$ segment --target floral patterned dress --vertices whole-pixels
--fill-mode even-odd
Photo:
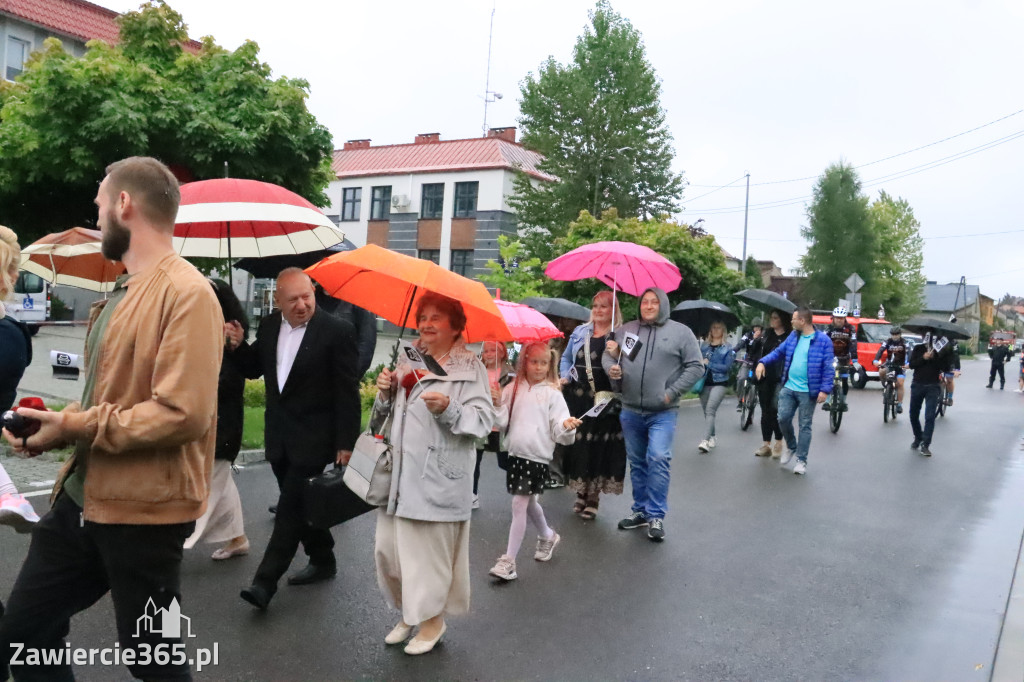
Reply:
[[[619,415],[620,410],[617,400],[596,418],[586,418],[577,430],[575,444],[567,447],[565,453],[565,466],[569,487],[589,502],[596,503],[599,493],[622,494],[626,468],[626,453]],[[606,337],[590,337],[591,364],[594,378],[594,388],[588,380],[585,354],[588,344],[582,344],[577,352],[574,365],[578,379],[563,387],[563,393],[572,416],[579,417],[595,405],[595,392],[611,391],[611,383],[601,364],[601,358],[605,350]]]

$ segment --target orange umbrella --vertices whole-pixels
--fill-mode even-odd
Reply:
[[[101,253],[101,231],[77,227],[62,232],[49,234],[23,249],[20,269],[36,274],[53,283],[86,289],[99,292],[109,292],[113,290],[116,278],[127,272],[123,263],[108,260]]]
[[[420,298],[428,292],[444,295],[461,303],[467,320],[464,336],[467,341],[496,340],[511,341],[513,337],[493,299],[483,284],[442,268],[429,261],[408,256],[372,244],[331,256],[307,268],[305,272],[320,284],[328,294],[368,310],[403,328],[416,328],[416,321],[412,314]]]

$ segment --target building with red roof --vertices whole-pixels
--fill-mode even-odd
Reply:
[[[0,0],[0,40],[4,44],[0,56],[0,76],[11,81],[22,72],[24,64],[31,52],[42,48],[44,40],[50,37],[58,38],[66,51],[77,57],[84,55],[87,41],[98,39],[114,44],[119,40],[118,13],[85,0]],[[194,52],[201,46],[197,41],[190,41],[183,47]]]
[[[498,260],[498,235],[515,236],[519,225],[507,199],[513,192],[513,179],[522,171],[538,183],[556,180],[538,167],[543,157],[517,143],[515,127],[493,128],[484,137],[441,141],[439,133],[418,134],[412,143],[372,146],[367,139],[350,140],[334,153],[332,167],[336,175],[328,190],[333,205],[327,211],[356,246],[372,243],[412,256],[429,259],[447,268],[470,277],[485,273],[487,260]]]

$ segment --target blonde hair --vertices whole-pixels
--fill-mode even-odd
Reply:
[[[520,377],[526,378],[527,365],[530,353],[537,349],[543,352],[549,358],[549,365],[547,375],[541,383],[546,383],[556,388],[560,387],[558,373],[559,355],[558,351],[552,348],[545,342],[541,342],[537,341],[526,344],[522,349],[518,357],[517,370],[517,379]]]
[[[714,330],[716,326],[720,326],[722,331],[721,338],[722,343],[724,344],[728,331],[725,323],[720,320],[714,320],[709,326],[707,338],[708,342],[711,342],[712,338],[712,330]]]
[[[623,322],[623,317],[621,312],[621,308],[618,303],[617,298],[611,291],[603,290],[594,295],[592,302],[592,307],[600,299],[608,299],[606,302],[613,306],[614,311],[613,326],[617,328],[622,326]],[[589,322],[593,325],[594,319],[592,309]]]
[[[13,291],[17,276],[17,272],[20,262],[21,252],[16,233],[8,227],[0,225],[0,301],[6,298]]]

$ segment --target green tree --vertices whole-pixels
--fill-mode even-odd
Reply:
[[[506,235],[499,235],[498,243],[501,262],[490,260],[485,264],[490,273],[478,276],[480,280],[500,294],[502,300],[517,302],[524,298],[542,295],[543,272],[540,268],[541,261],[536,258],[524,258],[521,242],[512,240]]]
[[[321,206],[328,203],[323,191],[331,179],[332,136],[306,109],[309,84],[302,79],[272,78],[270,66],[258,60],[258,44],[248,41],[231,53],[206,36],[196,54],[182,48],[188,33],[180,15],[160,0],[156,0],[120,17],[121,43],[116,46],[93,40],[81,59],[66,53],[57,39],[47,39],[42,50],[32,56],[17,83],[0,82],[0,222],[17,229],[23,241],[76,225],[89,225],[96,219],[93,198],[106,164],[129,155],[152,155],[164,161],[188,180],[223,177],[227,162],[232,176],[263,180],[283,185]]]
[[[601,0],[590,14],[590,23],[576,42],[572,60],[563,66],[550,57],[535,74],[528,74],[521,86],[521,125],[523,145],[544,155],[541,170],[558,178],[558,182],[538,182],[520,173],[511,202],[522,224],[532,229],[523,233],[528,253],[548,260],[553,239],[564,235],[568,226],[584,209],[599,217],[606,208],[615,207],[621,216],[649,219],[678,210],[683,178],[670,170],[674,153],[660,100],[661,84],[647,59],[641,36],[606,0]]]
[[[926,279],[922,271],[923,263],[923,240],[919,233],[920,224],[908,202],[902,198],[894,198],[882,190],[878,199],[872,203],[869,211],[872,227],[876,235],[878,245],[876,294],[885,308],[888,319],[902,321],[920,312],[923,304]]]
[[[876,233],[872,226],[867,197],[862,193],[860,180],[854,168],[843,161],[828,167],[815,184],[811,205],[807,209],[808,225],[801,229],[801,234],[810,242],[807,250],[800,260],[801,269],[807,278],[802,292],[810,307],[830,309],[848,293],[844,281],[853,273],[859,274],[868,284],[862,289],[863,299],[862,309],[871,310],[879,304],[876,259],[878,254]]]
[[[678,289],[667,293],[673,305],[683,301],[701,298],[719,301],[737,310],[734,293],[744,288],[744,279],[739,272],[728,269],[722,250],[711,236],[696,238],[690,232],[687,225],[664,219],[642,221],[635,217],[620,218],[615,208],[609,208],[599,220],[586,211],[581,212],[579,219],[570,225],[566,235],[558,240],[555,246],[556,253],[560,255],[585,244],[601,241],[626,241],[647,246],[669,259],[680,269],[682,281]],[[607,287],[595,278],[573,282],[546,281],[544,287],[549,295],[562,297],[588,305],[596,292]],[[625,319],[635,318],[637,314],[637,302],[635,298],[620,293],[619,300]]]

